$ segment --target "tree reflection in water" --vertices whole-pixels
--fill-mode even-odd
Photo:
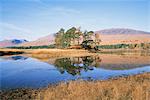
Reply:
[[[56,60],[54,64],[55,64],[56,68],[57,67],[61,74],[63,74],[65,71],[70,74],[74,76],[76,75],[80,75],[82,70],[86,71],[85,72],[89,70],[93,70],[93,67],[98,67],[99,65],[99,63],[101,60],[99,57],[95,57],[88,56],[84,57],[80,57],[66,58],[61,58]],[[99,62],[97,62],[98,59]]]

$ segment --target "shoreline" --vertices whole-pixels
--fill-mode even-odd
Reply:
[[[114,100],[123,99],[138,99],[140,98],[144,100],[148,100],[148,99],[150,96],[150,84],[149,86],[150,78],[150,73],[142,73],[144,74],[133,75],[122,77],[105,80],[90,81],[78,80],[66,82],[62,82],[56,85],[50,85],[46,87],[38,89],[32,89],[28,88],[16,89],[5,91],[1,91],[0,94],[2,96],[0,96],[2,100],[9,99],[33,99],[40,100],[42,97],[43,99],[42,100],[54,100],[52,99],[58,100],[63,99],[68,100],[72,99],[73,100],[79,99],[78,100],[88,99],[87,100],[93,99],[91,100],[102,99],[116,99]]]
[[[60,58],[71,57],[75,57],[88,56],[92,56],[97,54],[95,53],[93,53],[87,50],[83,49],[0,49],[0,56],[6,56],[19,55],[17,56],[21,55],[25,55],[29,57],[38,58],[40,59],[44,57],[45,58]],[[21,52],[23,53],[20,53]]]
[[[142,49],[101,49],[100,52],[98,52],[94,53],[84,49],[7,49],[3,48],[5,49],[0,49],[0,56],[7,56],[11,55],[24,54],[29,54],[34,55],[35,53],[35,55],[39,54],[37,55],[42,54],[48,54],[48,57],[68,57],[73,56],[77,57],[82,56],[91,56],[97,54],[101,54],[99,53],[106,54],[104,53],[109,54],[114,54],[112,53],[116,54],[114,53],[119,54],[134,53],[147,53],[145,54],[149,53],[148,54],[150,53],[150,49],[146,50]]]

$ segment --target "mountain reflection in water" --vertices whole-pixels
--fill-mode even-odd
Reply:
[[[29,58],[30,57],[22,56],[7,56],[5,57],[6,56],[2,57],[2,59],[9,60],[25,60]]]
[[[24,60],[28,59],[28,57],[20,56],[12,56],[11,58],[14,60]]]

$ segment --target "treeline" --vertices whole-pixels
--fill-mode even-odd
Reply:
[[[6,48],[17,49],[37,49],[50,48],[55,48],[55,45],[53,43],[52,45],[48,45],[40,46],[20,46],[8,47]]]
[[[139,44],[122,44],[108,45],[99,45],[98,48],[101,49],[119,49],[123,48],[128,49],[133,49],[137,48],[146,49],[150,49],[150,43],[143,43]],[[46,46],[47,45],[43,46],[30,46],[26,47],[22,46],[18,47],[8,47],[6,48],[19,49],[42,49],[46,48],[44,49],[51,48],[56,48],[55,44],[50,45]]]
[[[101,45],[97,47],[100,49],[118,49],[122,48],[129,49],[134,49],[138,48],[145,49],[150,49],[150,43],[143,43],[139,44],[122,44],[108,45]]]

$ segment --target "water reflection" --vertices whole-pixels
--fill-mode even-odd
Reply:
[[[56,60],[54,64],[60,72],[61,73],[63,74],[65,71],[74,76],[75,75],[80,75],[81,70],[84,70],[86,72],[89,70],[93,70],[93,67],[96,66],[97,66],[96,62],[94,66],[92,65],[95,60],[94,61],[93,57],[88,56],[86,57],[81,57],[67,58],[56,59]]]
[[[150,72],[150,56],[145,56],[121,55],[116,55],[106,54],[108,55],[87,56],[83,57],[79,57],[59,58],[50,58],[47,60],[36,59],[34,58],[23,56],[13,56],[1,57],[0,62],[0,66],[1,72],[0,76],[1,82],[1,86],[0,88],[4,89],[9,88],[30,87],[35,87],[37,88],[41,87],[46,86],[51,83],[52,84],[64,81],[74,80],[79,79],[83,79],[88,80],[89,78],[93,80],[103,80],[115,77],[127,75],[132,75],[141,73],[146,72]]]
[[[30,57],[22,56],[4,56],[0,58],[3,58],[1,59],[8,60],[26,60]]]

